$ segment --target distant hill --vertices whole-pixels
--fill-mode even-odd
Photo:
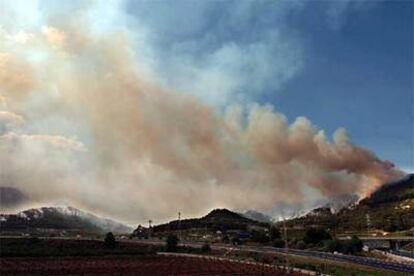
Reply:
[[[108,219],[99,217],[72,207],[64,206],[66,207],[46,207],[34,209],[30,209],[14,214],[4,214],[0,215],[0,228],[1,232],[12,232],[16,231],[25,232],[38,232],[69,231],[73,231],[93,233],[115,232],[120,233],[126,233],[131,231],[131,228],[121,223]]]
[[[241,213],[241,215],[247,218],[257,221],[267,223],[271,223],[273,222],[273,218],[260,212],[253,210],[248,210],[243,213]]]
[[[360,229],[367,229],[367,219],[369,222],[369,227],[376,229],[381,229],[387,231],[393,231],[408,230],[414,227],[414,174],[411,174],[398,181],[383,186],[375,192],[369,197],[362,200],[356,205],[341,210],[338,214],[338,218],[341,222],[338,227],[345,230]]]
[[[355,194],[343,194],[345,195],[341,195],[331,198],[330,201],[324,206],[330,208],[332,212],[338,212],[344,208],[347,207],[351,206],[355,204],[359,201],[359,196]]]
[[[152,230],[156,233],[157,232],[172,231],[180,229],[180,230],[195,229],[199,228],[211,230],[242,230],[246,229],[250,226],[266,226],[267,224],[250,219],[243,216],[239,214],[226,209],[217,209],[213,210],[205,216],[200,218],[188,219],[180,220],[182,221],[175,220],[165,224],[155,225]]]
[[[0,210],[15,208],[23,204],[28,202],[29,199],[23,192],[16,188],[3,186],[0,186]]]
[[[368,228],[372,230],[397,231],[408,230],[414,228],[414,174],[410,174],[398,181],[384,185],[369,197],[342,209],[335,213],[327,207],[318,208],[301,217],[290,220],[286,223],[289,227],[298,228],[303,228],[311,226],[320,227],[327,229],[333,229],[340,232],[349,231],[366,231]]]

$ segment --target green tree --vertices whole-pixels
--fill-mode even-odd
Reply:
[[[363,245],[362,241],[356,236],[353,236],[351,240],[347,240],[343,241],[335,239],[333,240],[326,241],[325,246],[327,251],[333,252],[335,251],[340,252],[346,254],[354,254],[362,251]]]
[[[327,251],[332,252],[343,252],[344,248],[344,243],[337,239],[332,239],[334,240],[330,240],[326,241],[325,246]]]
[[[242,244],[242,241],[237,237],[233,237],[231,240],[232,244],[234,245],[238,245]]]
[[[275,239],[274,241],[273,239],[272,245],[273,247],[282,248],[285,246],[285,243],[283,239]]]
[[[178,244],[179,240],[177,236],[173,235],[169,235],[167,238],[166,243],[166,251],[169,252],[176,252],[178,248]]]
[[[222,237],[222,241],[225,243],[229,243],[230,241],[230,239],[228,235],[227,234]]]
[[[105,237],[104,240],[104,247],[108,249],[114,249],[116,246],[116,241],[114,236],[112,232],[108,232]]]
[[[354,254],[362,251],[363,246],[363,242],[356,236],[354,235],[349,243],[349,253]]]
[[[324,240],[328,240],[332,238],[331,237],[330,235],[325,229],[321,228],[313,228],[313,227],[307,229],[304,237],[303,240],[306,244],[318,244]]]
[[[269,242],[269,238],[264,231],[260,231],[254,230],[251,233],[251,240],[254,242],[262,243],[266,243]]]
[[[277,239],[281,239],[282,237],[281,232],[279,228],[275,226],[272,226],[269,231],[270,238],[272,241]]]
[[[296,248],[298,249],[302,249],[301,250],[306,248],[306,244],[301,240],[299,240],[296,244]]]
[[[211,251],[211,248],[209,243],[207,242],[205,242],[201,248],[201,250],[203,253],[207,253]]]

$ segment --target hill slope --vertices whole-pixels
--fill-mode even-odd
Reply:
[[[267,223],[272,223],[274,219],[271,217],[260,212],[253,210],[248,210],[243,213],[241,213],[241,215],[247,218],[257,221]]]
[[[10,232],[17,231],[30,232],[44,230],[52,231],[53,230],[59,231],[66,230],[92,233],[117,232],[121,233],[126,232],[130,232],[131,228],[121,223],[108,219],[99,217],[72,207],[44,207],[42,208],[26,210],[15,214],[0,215],[0,230],[3,232]]]
[[[393,232],[394,231],[408,230],[414,228],[414,174],[411,174],[398,181],[384,185],[369,197],[362,200],[358,203],[342,209],[336,213],[332,213],[327,210],[322,210],[325,208],[318,208],[302,217],[290,220],[286,223],[290,227],[299,228],[303,228],[311,226],[333,229],[340,232],[347,231],[366,231],[368,227],[372,230],[376,229]]]
[[[345,230],[362,229],[369,227],[375,229],[381,229],[387,231],[394,231],[407,230],[414,227],[414,174],[411,174],[399,181],[385,185],[374,193],[368,198],[361,200],[358,205],[341,210],[338,214],[338,218],[341,222],[337,227]]]
[[[153,227],[153,232],[161,232],[180,229],[181,230],[200,228],[211,230],[226,230],[241,229],[245,229],[250,226],[263,226],[267,224],[247,218],[237,213],[230,211],[226,209],[215,209],[209,213],[205,216],[200,218],[190,219],[185,219],[180,221],[176,220],[170,222],[165,224],[158,225]]]

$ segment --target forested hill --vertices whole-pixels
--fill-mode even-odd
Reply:
[[[395,182],[384,185],[370,196],[362,200],[358,203],[344,208],[336,213],[331,213],[328,209],[320,208],[313,211],[304,216],[287,221],[288,226],[297,228],[313,226],[329,229],[335,229],[335,231],[357,231],[366,230],[367,228],[381,230],[389,232],[413,229],[414,225],[414,174],[409,174],[400,180]]]

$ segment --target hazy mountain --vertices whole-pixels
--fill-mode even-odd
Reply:
[[[16,188],[10,187],[0,186],[0,209],[2,210],[6,209],[10,209],[18,207],[23,204],[27,203],[29,199],[23,192]]]
[[[325,206],[330,208],[332,212],[337,212],[344,208],[351,206],[357,203],[359,199],[359,196],[355,194],[346,194],[342,195],[339,195],[335,197],[332,198]]]
[[[257,221],[267,223],[271,223],[275,220],[273,218],[260,212],[253,210],[248,210],[241,214],[241,215],[247,218]]]
[[[307,213],[306,217],[307,216],[318,216],[316,217],[323,216],[328,216],[332,215],[333,212],[331,208],[329,207],[318,207],[320,208],[316,208]]]
[[[226,209],[216,209],[213,210],[205,216],[200,218],[188,219],[180,220],[182,221],[175,220],[168,223],[154,226],[153,229],[154,232],[160,232],[172,230],[176,230],[181,229],[181,230],[188,229],[200,228],[212,230],[222,230],[241,229],[245,229],[250,226],[262,226],[267,224],[258,221],[247,218],[239,214]]]
[[[414,174],[411,174],[398,181],[383,186],[369,197],[362,200],[357,204],[341,210],[338,214],[338,219],[341,221],[340,228],[349,229],[364,229],[368,227],[380,229],[387,231],[408,230],[414,227]]]
[[[110,231],[119,233],[130,232],[131,228],[119,222],[94,215],[69,206],[65,206],[63,207],[45,207],[34,209],[30,209],[14,214],[4,214],[0,215],[0,227],[1,231],[19,231],[23,230],[27,231],[37,229],[75,230],[84,232],[101,233]]]
[[[384,185],[370,196],[361,200],[357,203],[351,203],[334,214],[329,207],[318,208],[313,210],[304,216],[290,220],[287,222],[290,227],[304,227],[314,226],[339,230],[340,231],[359,231],[369,229],[377,229],[387,231],[391,231],[408,230],[414,228],[414,174],[411,174],[398,181]]]

